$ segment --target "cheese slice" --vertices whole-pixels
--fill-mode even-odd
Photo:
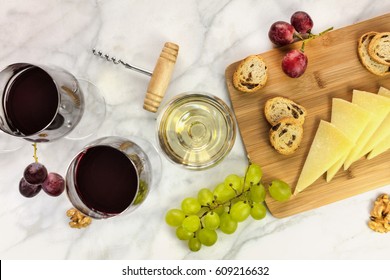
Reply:
[[[370,153],[368,154],[367,159],[371,159],[384,152],[390,149],[390,129],[384,138],[376,144]],[[384,96],[390,98],[390,90],[383,87],[380,87],[379,91],[378,92],[379,95]],[[390,124],[390,115],[389,113],[385,121],[383,122],[389,122]]]
[[[339,129],[331,123],[321,120],[315,135],[309,151],[296,186],[294,191],[294,195],[302,191],[313,183],[333,165],[338,161],[346,150],[350,149],[353,144],[351,140]]]
[[[390,135],[386,137],[383,140],[375,146],[371,152],[367,155],[367,159],[371,159],[385,152],[390,149]]]
[[[380,87],[378,91],[378,95],[379,95],[383,96],[388,97],[390,98],[390,90],[384,87]]]
[[[367,110],[373,114],[373,116],[359,138],[354,146],[348,155],[346,160],[344,163],[344,170],[348,169],[351,165],[354,162],[360,158],[362,150],[379,127],[390,111],[390,99],[376,94],[364,91],[354,90],[353,92],[352,103],[356,104]]]
[[[372,117],[371,113],[357,105],[342,99],[337,98],[333,98],[332,101],[331,119],[331,123],[335,125],[339,129],[350,139],[353,144],[355,144],[359,138],[361,134],[366,127]],[[339,160],[327,170],[326,178],[327,182],[331,181],[334,176],[337,172],[342,166],[353,146],[351,146],[350,149],[343,151],[343,154]]]
[[[390,109],[387,115],[381,124],[369,140],[362,150],[359,155],[359,158],[365,155],[371,151],[375,146],[389,135],[390,135]],[[382,87],[381,87],[378,92],[378,96],[379,95],[389,98],[390,96],[390,91]]]

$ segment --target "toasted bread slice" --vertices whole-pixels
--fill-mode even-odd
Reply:
[[[380,32],[382,33],[377,33],[371,40],[368,47],[368,52],[370,56],[373,60],[377,62],[385,65],[390,66],[390,32]]]
[[[304,122],[307,114],[306,109],[302,106],[287,98],[283,97],[273,97],[275,98],[268,99],[265,104],[264,109],[265,116],[268,122],[273,126],[277,124],[280,120],[287,117],[294,118],[301,126]]]
[[[264,87],[267,81],[268,77],[268,70],[265,62],[260,55],[250,55],[241,61],[233,75],[233,84],[236,89],[240,91],[248,93],[252,93]]]
[[[361,36],[358,42],[358,52],[359,58],[364,67],[373,74],[381,76],[385,76],[390,74],[390,70],[388,66],[384,64],[376,62],[369,54],[368,51],[368,47],[371,41],[378,33],[376,32],[371,31],[366,33]]]
[[[277,152],[284,155],[289,155],[294,153],[299,147],[303,137],[303,129],[302,125],[297,122],[295,118],[285,118],[280,120],[280,122],[273,126],[270,130],[269,134],[270,138],[270,142]]]

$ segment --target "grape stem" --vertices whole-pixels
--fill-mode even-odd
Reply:
[[[219,208],[220,207],[224,207],[228,206],[229,208],[228,214],[229,212],[230,214],[230,209],[232,205],[232,201],[236,199],[240,199],[240,198],[245,196],[245,200],[248,204],[249,202],[247,195],[249,193],[250,189],[250,188],[247,190],[245,190],[238,194],[236,190],[236,196],[227,201],[223,202],[219,202],[215,200],[213,200],[212,204],[204,205],[201,206],[204,207],[208,208],[208,210],[203,213],[200,217],[200,219],[204,217],[210,211],[214,211],[214,210]]]
[[[250,158],[248,154],[247,153],[248,166],[252,164],[252,160]],[[247,166],[247,168],[248,168],[248,167]],[[245,175],[246,177],[246,174]]]
[[[304,50],[306,43],[307,42],[311,40],[321,36],[326,33],[334,29],[332,28],[334,27],[331,27],[323,31],[318,34],[309,33],[309,37],[303,40],[302,39],[302,44],[300,50],[303,54]]]
[[[294,36],[300,40],[304,40],[303,36],[299,33],[298,32],[294,32],[293,36]]]
[[[34,149],[34,152],[33,157],[35,161],[35,163],[38,163],[37,148],[37,144],[36,143],[32,144],[32,145]]]

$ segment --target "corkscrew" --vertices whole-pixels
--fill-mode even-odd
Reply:
[[[130,69],[141,73],[150,76],[152,76],[153,73],[147,70],[131,64],[127,63],[120,59],[118,59],[115,57],[111,57],[110,55],[106,54],[105,54],[101,51],[97,51],[96,49],[92,49],[93,54],[102,58],[115,64],[120,64]]]
[[[167,42],[164,46],[161,52],[154,69],[153,72],[147,70],[137,66],[135,66],[115,57],[109,55],[95,49],[91,50],[93,54],[102,58],[117,65],[119,64],[131,70],[147,75],[151,77],[147,90],[144,101],[143,108],[151,112],[156,112],[164,96],[169,84],[177,58],[179,46],[173,43]]]

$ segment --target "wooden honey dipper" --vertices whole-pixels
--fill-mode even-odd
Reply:
[[[157,112],[163,98],[170,82],[175,64],[178,56],[179,46],[175,44],[170,42],[166,42],[162,50],[154,68],[153,72],[144,69],[127,63],[121,60],[122,59],[117,59],[94,49],[92,50],[93,54],[101,57],[116,64],[121,64],[127,68],[152,77],[151,78],[146,92],[143,107],[144,109],[151,112]]]

